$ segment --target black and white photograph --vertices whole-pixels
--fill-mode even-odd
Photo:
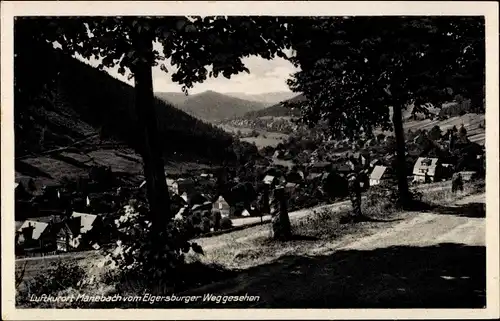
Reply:
[[[13,310],[22,312],[74,309],[129,309],[140,320],[142,309],[192,310],[204,319],[203,310],[327,309],[329,318],[336,318],[335,310],[350,309],[469,309],[498,317],[498,232],[498,64],[498,22],[498,3],[441,2],[436,12],[378,14],[286,12],[287,7],[316,5],[303,2],[268,2],[257,15],[258,2],[248,2],[244,8],[255,7],[248,14],[218,11],[216,1],[204,15],[200,8],[209,2],[185,2],[182,10],[167,11],[180,3],[165,1],[159,12],[135,2],[135,12],[119,13],[121,2],[86,3],[85,15],[75,10],[58,14],[58,4],[47,2],[54,10],[43,11],[43,2],[33,2],[41,12],[16,13],[13,3],[2,2],[2,275],[2,280],[13,292],[3,298]],[[102,5],[113,6],[109,14],[102,14]],[[342,3],[330,2],[332,10]],[[71,318],[83,317],[73,310]],[[162,311],[161,318],[173,318]],[[119,318],[115,311],[108,318]],[[461,10],[468,3],[470,11]]]

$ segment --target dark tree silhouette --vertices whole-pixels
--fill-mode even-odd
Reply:
[[[436,141],[440,139],[442,134],[442,132],[439,126],[437,125],[432,128],[431,129],[428,136],[431,140]]]

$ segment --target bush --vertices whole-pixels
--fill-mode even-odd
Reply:
[[[227,217],[223,217],[221,220],[221,229],[227,229],[232,228],[232,223],[231,219],[230,219]]]
[[[146,285],[150,283],[156,285],[160,282],[169,287],[174,287],[178,284],[183,282],[181,275],[185,260],[185,254],[191,251],[203,254],[201,247],[197,244],[189,241],[196,233],[198,228],[193,225],[193,220],[181,218],[171,220],[163,230],[152,229],[152,223],[147,220],[147,211],[143,204],[137,203],[125,206],[121,213],[121,217],[115,221],[119,234],[119,239],[116,247],[107,253],[108,263],[114,263],[124,276],[131,276],[142,279]],[[203,225],[200,211],[194,220]]]
[[[377,185],[370,188],[366,194],[366,199],[362,203],[362,213],[371,216],[376,216],[381,217],[388,216],[402,209],[402,204],[397,187],[392,185]],[[410,191],[410,199],[416,206],[422,201],[422,194],[417,191]]]
[[[46,307],[52,307],[55,303],[45,302],[39,302],[31,301],[30,298],[33,295],[39,297],[44,294],[56,296],[60,292],[69,289],[79,289],[83,287],[86,276],[85,270],[74,262],[65,262],[59,261],[52,264],[50,268],[46,271],[37,275],[31,281],[25,281],[24,287],[20,288],[16,297],[16,304],[25,307],[35,307],[39,308]]]

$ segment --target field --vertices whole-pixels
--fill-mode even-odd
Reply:
[[[485,140],[485,114],[466,114],[462,116],[449,117],[451,118],[444,120],[432,120],[428,119],[422,120],[406,120],[403,125],[405,130],[406,131],[410,130],[414,132],[418,130],[425,130],[430,131],[434,126],[438,125],[443,133],[454,126],[458,129],[463,125],[467,131],[467,135],[470,141],[484,146]],[[388,131],[383,133],[387,135],[394,135],[393,133]]]
[[[274,147],[284,140],[288,138],[288,135],[281,133],[271,132],[260,130],[254,130],[259,133],[259,137],[249,137],[241,138],[242,141],[245,141],[256,145],[259,149],[268,146]],[[230,133],[235,134],[239,131],[244,135],[251,133],[254,129],[243,127],[235,127],[227,125],[219,125],[219,127]]]
[[[467,132],[468,137],[470,141],[483,145],[484,145],[485,141],[485,127],[482,128],[479,126],[484,125],[485,119],[485,114],[467,114],[460,116],[452,117],[446,120],[441,121],[437,120],[431,120],[407,121],[404,125],[404,129],[409,130],[416,131],[417,129],[429,131],[434,126],[438,125],[441,129],[444,132],[454,126],[458,129],[463,124]]]
[[[107,148],[81,152],[62,152],[57,155],[37,156],[16,161],[16,177],[20,177],[27,176],[35,178],[36,184],[41,185],[59,181],[64,178],[76,178],[80,176],[87,176],[90,166],[110,166],[113,172],[125,180],[133,184],[139,183],[142,179],[143,167],[141,157],[130,149]],[[171,175],[177,175],[193,169],[199,169],[208,168],[209,166],[202,163],[171,160],[166,159],[165,168],[166,172]]]

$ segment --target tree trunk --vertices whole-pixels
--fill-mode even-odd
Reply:
[[[410,201],[410,197],[408,184],[407,179],[406,161],[405,152],[405,140],[402,119],[402,106],[396,104],[393,107],[393,123],[395,132],[396,148],[396,172],[398,184],[398,188],[400,197],[401,204],[404,206],[408,205]]]
[[[133,45],[136,52],[141,59],[136,64],[133,69],[135,84],[135,110],[138,121],[138,128],[142,138],[140,150],[144,165],[144,173],[146,180],[147,195],[153,228],[159,230],[163,229],[172,216],[170,212],[170,201],[164,171],[164,162],[162,157],[163,149],[159,141],[159,135],[157,125],[157,117],[154,103],[154,99],[152,77],[152,37],[143,28],[143,32],[136,32],[132,39]]]
[[[287,200],[285,196],[284,189],[280,188],[275,190],[275,195],[279,203],[279,211],[273,215],[272,219],[273,237],[274,239],[285,240],[290,239],[291,235],[291,227],[290,220],[288,215],[287,206]]]

